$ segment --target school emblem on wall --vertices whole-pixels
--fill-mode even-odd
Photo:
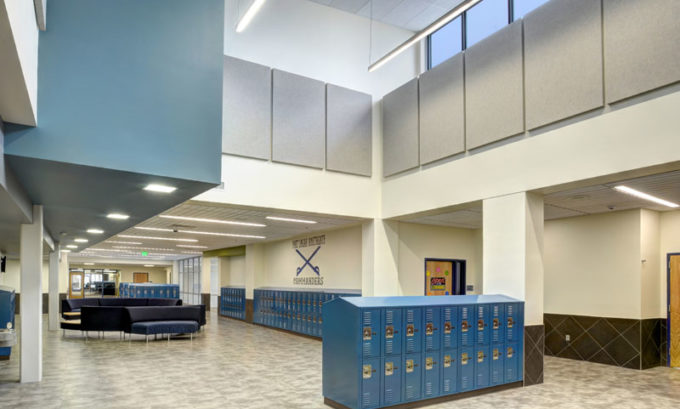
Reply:
[[[296,268],[296,274],[293,280],[294,285],[323,285],[323,278],[320,267],[314,260],[325,244],[325,235],[321,235],[296,240],[292,240],[292,246],[295,252],[300,258],[301,265]]]

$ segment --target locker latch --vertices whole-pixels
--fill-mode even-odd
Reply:
[[[413,337],[416,331],[413,324],[408,324],[406,328],[406,336],[408,337]]]
[[[495,330],[499,329],[500,325],[500,320],[498,318],[494,318],[493,321],[493,329]]]
[[[445,355],[444,358],[444,364],[443,364],[445,368],[446,368],[450,367],[452,362],[451,357],[450,355]]]
[[[450,334],[452,330],[452,327],[450,322],[445,322],[444,325],[444,333],[446,334]]]
[[[512,347],[508,347],[507,350],[507,355],[506,353],[507,358],[512,358],[514,353],[514,351]]]
[[[427,323],[426,326],[426,335],[433,335],[434,331],[435,331],[438,329],[434,327],[433,323]]]
[[[477,354],[477,362],[480,363],[484,362],[484,358],[486,357],[483,352],[484,351],[478,351]]]
[[[495,348],[493,351],[492,358],[493,360],[497,360],[499,359],[501,354],[498,348]]]
[[[408,360],[406,360],[406,373],[412,373],[417,365],[417,364],[414,363],[414,360],[410,359]]]
[[[469,356],[468,353],[462,353],[461,356],[461,365],[467,365],[469,360]]]
[[[486,326],[487,326],[484,321],[485,320],[480,319],[479,321],[478,319],[478,329],[479,331],[483,331]]]
[[[363,332],[363,340],[371,340],[372,338],[372,332],[371,327],[364,327]]]
[[[394,336],[394,327],[391,325],[387,325],[385,331],[385,338],[388,339],[392,339]]]
[[[376,370],[373,370],[371,365],[369,364],[367,365],[363,365],[363,379],[370,379],[375,371]]]
[[[512,328],[514,324],[514,321],[512,317],[508,317],[507,322],[507,324],[508,328]]]
[[[398,369],[395,367],[393,362],[386,362],[385,365],[385,376],[389,376],[393,375],[395,369]]]
[[[461,322],[461,330],[462,332],[466,332],[468,331],[469,325],[467,321],[465,320]]]
[[[432,370],[434,366],[436,363],[433,359],[432,357],[428,357],[427,359],[426,357],[426,370]]]

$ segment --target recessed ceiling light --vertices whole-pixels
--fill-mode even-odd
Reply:
[[[61,251],[61,252],[66,253],[70,253],[71,251],[72,250],[64,249],[62,250]]]
[[[178,230],[178,232],[183,233],[189,234],[210,235],[217,236],[232,237],[245,238],[262,239],[266,239],[266,236],[250,235],[236,234],[228,233],[214,232],[194,231],[182,230]]]
[[[144,189],[144,190],[149,191],[163,193],[170,193],[174,192],[177,188],[175,187],[158,184],[148,184]]]
[[[176,249],[164,248],[157,248],[145,247],[125,246],[111,246],[116,249],[140,250],[151,251],[149,250],[156,251],[173,251]]]
[[[91,262],[87,262],[83,264],[86,265],[91,266],[96,264]]]
[[[316,224],[317,222],[316,221],[297,219],[280,217],[270,216],[265,217],[270,220],[299,223],[312,224]]]
[[[148,264],[144,265],[144,267],[147,267],[150,268],[155,266],[151,264]]]
[[[188,248],[208,248],[207,246],[195,245],[188,245],[178,244],[177,247]]]
[[[69,245],[65,246],[68,248],[75,249],[79,247],[76,245]]]
[[[80,238],[76,238],[75,240],[74,238],[74,242],[81,243],[86,243],[90,241],[88,239]]]
[[[648,194],[631,188],[623,185],[619,185],[614,187],[614,189],[620,192],[624,193],[646,200],[659,204],[672,208],[680,207],[680,205]]]
[[[224,220],[201,218],[190,217],[167,215],[159,215],[160,218],[164,218],[171,219],[191,221],[209,223],[213,223],[233,225],[237,225],[253,227],[266,227],[266,224],[256,223],[244,222]]]
[[[113,243],[118,244],[137,245],[142,245],[142,243],[140,242],[136,242],[120,241],[108,240],[103,243],[105,244]]]
[[[125,235],[118,235],[118,237],[127,238],[136,238],[140,239],[157,240],[178,241],[183,242],[197,242],[199,241],[195,239],[179,238],[173,238],[159,237],[147,236]]]
[[[158,231],[171,232],[175,231],[172,229],[164,228],[146,227],[136,226],[133,228],[141,230]]]
[[[128,215],[117,213],[111,213],[107,215],[107,218],[119,220],[125,220],[129,219],[130,216]]]
[[[103,234],[104,232],[103,230],[99,229],[92,228],[87,230],[87,233],[92,234]]]

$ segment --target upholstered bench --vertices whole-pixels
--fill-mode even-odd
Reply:
[[[199,331],[199,324],[195,321],[148,321],[144,322],[136,322],[131,325],[131,334],[139,334],[147,336],[147,343],[149,335],[168,334],[168,340],[171,334],[180,334],[187,333],[191,334],[191,339],[193,339],[193,333]]]
[[[145,335],[148,343],[148,335],[168,334],[168,341],[171,334],[179,334],[190,333],[193,340],[193,333],[197,332],[200,328],[201,316],[202,310],[200,306],[173,306],[171,307],[127,307],[128,318],[129,326],[125,332],[133,334]]]

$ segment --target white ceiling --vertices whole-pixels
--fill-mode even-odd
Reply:
[[[317,3],[369,18],[388,24],[414,31],[420,31],[434,21],[459,4],[463,0],[309,0]]]
[[[142,251],[148,251],[149,255],[142,258],[150,260],[175,260],[199,255],[204,251],[238,246],[253,243],[274,241],[289,238],[294,236],[358,224],[363,219],[307,213],[284,212],[273,210],[195,201],[188,201],[161,214],[166,215],[264,224],[265,227],[242,226],[163,218],[159,216],[149,219],[107,240],[73,255],[79,259],[116,258],[140,260]],[[316,221],[316,225],[270,220],[265,216],[274,216],[297,219]],[[260,236],[265,238],[249,238],[199,234],[193,232],[221,233]],[[154,237],[190,240],[196,241],[179,241],[141,238]]]

